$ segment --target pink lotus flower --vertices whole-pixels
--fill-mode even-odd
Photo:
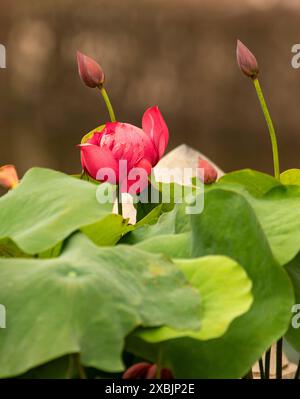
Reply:
[[[105,77],[102,69],[98,63],[92,58],[85,55],[78,51],[77,52],[77,57],[78,71],[81,79],[85,85],[91,88],[100,87],[103,85]]]
[[[12,165],[7,165],[0,167],[0,186],[3,186],[4,188],[11,189],[15,187],[18,183],[19,181],[17,173],[15,167]]]
[[[99,181],[107,181],[113,184],[120,184],[121,192],[128,192],[131,194],[136,194],[143,190],[148,184],[148,175],[150,175],[152,167],[156,165],[164,153],[168,143],[169,134],[167,126],[158,108],[159,107],[151,107],[144,113],[142,121],[142,129],[128,123],[112,122],[106,123],[104,129],[94,134],[86,143],[79,145],[81,152],[81,158],[83,169],[93,178]]]

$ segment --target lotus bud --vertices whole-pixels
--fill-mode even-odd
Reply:
[[[146,362],[140,362],[128,368],[124,373],[122,377],[124,379],[141,379],[146,378],[147,373],[149,369],[151,366],[151,364]]]
[[[250,50],[239,40],[237,40],[237,44],[236,51],[237,61],[238,65],[243,73],[247,76],[253,79],[256,79],[259,71],[257,60]]]
[[[157,376],[157,365],[155,364],[153,364],[148,370],[147,372],[146,379],[155,379]]]
[[[17,173],[15,167],[12,165],[7,165],[0,167],[0,186],[5,187],[3,188],[11,189],[15,187],[18,183],[19,181]]]
[[[101,88],[104,82],[105,77],[102,69],[98,63],[93,59],[85,55],[78,51],[77,52],[77,57],[78,71],[81,79],[85,85],[91,88],[97,87]]]
[[[157,365],[146,362],[140,362],[128,368],[124,373],[122,377],[124,379],[153,379],[157,378]],[[163,379],[173,379],[174,377],[171,371],[172,370],[170,370],[166,368],[162,368],[160,372],[160,378]]]
[[[209,162],[208,161],[203,159],[199,159],[198,166],[199,169],[203,169],[203,175],[198,175],[198,179],[199,177],[203,182],[205,184],[210,184],[214,183],[217,179],[218,175],[218,173],[214,166]]]

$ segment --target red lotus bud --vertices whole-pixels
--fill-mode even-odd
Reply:
[[[199,159],[198,167],[199,169],[203,169],[203,175],[198,175],[198,179],[199,177],[203,182],[205,184],[209,184],[213,183],[217,180],[218,174],[217,170],[215,168],[211,163],[206,160],[202,159]]]
[[[148,370],[146,377],[146,379],[155,379],[157,374],[157,365],[155,364],[153,364]]]
[[[15,187],[18,183],[19,179],[15,168],[13,165],[5,165],[0,168],[0,186],[3,186],[4,188],[11,189]]]
[[[77,61],[79,74],[81,79],[85,85],[91,88],[100,87],[103,85],[105,77],[102,69],[98,63],[94,60],[78,51],[77,52]]]
[[[239,40],[237,40],[237,44],[236,51],[237,61],[238,65],[243,73],[247,76],[253,78],[251,79],[256,79],[257,76],[259,71],[257,60],[250,50]]]
[[[128,368],[124,373],[122,377],[124,379],[155,379],[157,376],[157,365],[146,362],[140,362]],[[170,369],[164,368],[162,368],[160,374],[160,378],[163,379],[173,379],[174,377]]]
[[[151,369],[151,364],[146,362],[140,362],[128,368],[124,373],[122,377],[124,379],[141,379],[146,378],[147,373],[149,369],[150,367]]]

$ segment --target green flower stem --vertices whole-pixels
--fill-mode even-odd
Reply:
[[[283,342],[282,338],[278,340],[276,346],[276,379],[282,379],[282,346]]]
[[[74,362],[73,355],[69,355],[69,359],[67,371],[66,376],[67,379],[72,379],[73,375]]]
[[[260,375],[261,379],[265,379],[264,368],[263,361],[261,357],[259,360],[259,365]]]
[[[108,95],[104,87],[101,87],[100,90],[102,96],[104,100],[110,116],[111,122],[115,122],[116,120],[115,114],[111,103]],[[117,190],[117,196],[118,210],[118,214],[123,215],[123,209],[122,204],[120,190],[118,185]]]
[[[266,352],[265,357],[265,378],[268,379],[270,378],[270,362],[271,352],[271,348],[268,348],[270,349]]]
[[[80,180],[83,180],[85,176],[85,170],[82,170],[82,171],[80,175]]]
[[[123,216],[123,211],[122,198],[122,194],[120,192],[120,186],[117,186],[117,198],[118,210],[118,214],[122,216]]]
[[[115,122],[116,120],[115,114],[111,103],[107,93],[104,87],[101,87],[100,90],[102,96],[104,100],[108,110],[111,121],[111,122]]]
[[[84,368],[81,364],[80,360],[80,356],[79,353],[77,353],[73,355],[73,357],[74,365],[76,366],[78,374],[80,379],[87,379]]]
[[[274,171],[274,175],[276,179],[280,180],[280,173],[279,162],[278,147],[276,135],[274,127],[268,109],[267,105],[265,101],[261,87],[257,78],[256,77],[253,81],[262,110],[267,124],[270,136],[272,147],[273,155]]]

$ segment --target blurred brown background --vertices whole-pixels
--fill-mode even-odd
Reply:
[[[106,72],[107,88],[119,120],[140,125],[143,112],[149,106],[158,104],[170,128],[170,149],[184,142],[200,150],[227,171],[247,167],[272,172],[271,151],[267,131],[251,81],[242,75],[236,64],[235,51],[236,39],[240,38],[256,54],[262,72],[260,78],[279,137],[282,169],[300,166],[300,69],[296,70],[291,67],[291,45],[300,42],[300,0],[123,0],[0,0],[0,42],[7,48],[7,69],[0,69],[0,164],[15,163],[21,176],[31,165],[49,167],[72,173],[80,170],[79,153],[75,146],[84,134],[108,118],[102,98],[96,90],[86,88],[78,78],[75,55],[77,49],[95,58]]]

